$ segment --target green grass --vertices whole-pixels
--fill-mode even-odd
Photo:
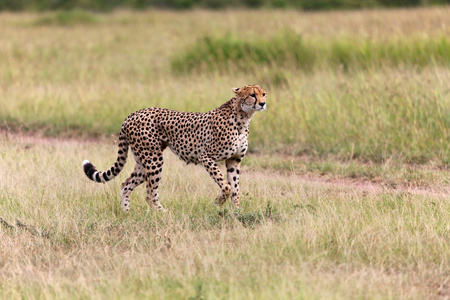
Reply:
[[[104,185],[89,181],[82,172],[81,161],[87,157],[103,170],[114,160],[115,148],[114,144],[31,139],[22,141],[19,135],[0,139],[0,201],[0,216],[5,221],[0,224],[0,262],[0,298],[45,298],[49,299],[72,298],[155,298],[168,299],[181,298],[232,299],[340,298],[344,299],[377,298],[416,299],[445,296],[449,269],[449,204],[445,195],[404,193],[388,189],[380,192],[368,193],[358,189],[325,185],[315,182],[305,182],[301,177],[271,173],[255,168],[244,168],[241,178],[242,209],[234,212],[228,202],[224,209],[217,209],[212,202],[219,189],[201,167],[185,166],[173,154],[166,153],[162,183],[160,187],[161,201],[168,211],[164,214],[152,210],[145,202],[145,190],[139,186],[132,196],[130,213],[122,213],[119,204],[119,187],[132,168],[131,164],[111,183]]]
[[[353,70],[371,70],[375,68],[403,66],[421,68],[430,65],[450,66],[450,39],[444,36],[431,38],[413,38],[409,37],[405,39],[398,37],[386,40],[364,39],[352,37],[342,37],[329,41],[323,41],[305,40],[293,30],[286,30],[272,36],[266,37],[259,36],[250,40],[240,36],[228,34],[217,36],[206,36],[202,38],[189,48],[180,50],[178,55],[172,62],[172,67],[176,72],[209,71],[225,71],[246,72],[246,70],[263,66],[309,71],[326,67],[334,69]]]

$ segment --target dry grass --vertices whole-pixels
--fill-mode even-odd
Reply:
[[[168,152],[160,192],[168,213],[160,214],[148,208],[144,200],[144,188],[138,188],[133,195],[131,213],[125,214],[119,208],[119,184],[131,170],[131,165],[114,181],[107,185],[96,184],[85,178],[80,166],[82,159],[89,158],[101,168],[106,168],[114,159],[115,147],[110,143],[67,141],[41,143],[37,140],[24,141],[12,136],[0,140],[0,200],[0,217],[15,228],[0,223],[0,298],[22,298],[150,298],[260,299],[313,298],[386,298],[405,299],[444,298],[449,296],[450,261],[449,218],[450,209],[447,196],[404,193],[392,190],[372,193],[356,188],[324,185],[319,182],[309,182],[293,174],[282,175],[245,168],[242,175],[243,209],[239,212],[215,209],[212,201],[218,189],[201,167],[185,166]],[[26,225],[17,226],[15,219]]]

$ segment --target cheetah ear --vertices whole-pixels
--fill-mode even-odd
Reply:
[[[237,93],[240,89],[240,88],[233,87],[233,89],[232,87],[233,92]]]

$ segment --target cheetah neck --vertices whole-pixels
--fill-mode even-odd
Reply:
[[[238,100],[234,98],[234,101],[233,112],[236,117],[236,121],[238,126],[238,130],[240,133],[247,132],[249,128],[250,124],[252,118],[255,113],[255,111],[253,111],[247,112],[242,109],[241,105]]]

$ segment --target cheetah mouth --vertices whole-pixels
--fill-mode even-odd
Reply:
[[[253,105],[252,108],[254,111],[262,111],[266,110],[267,106],[268,105],[260,106],[257,107],[255,103],[254,107]]]

